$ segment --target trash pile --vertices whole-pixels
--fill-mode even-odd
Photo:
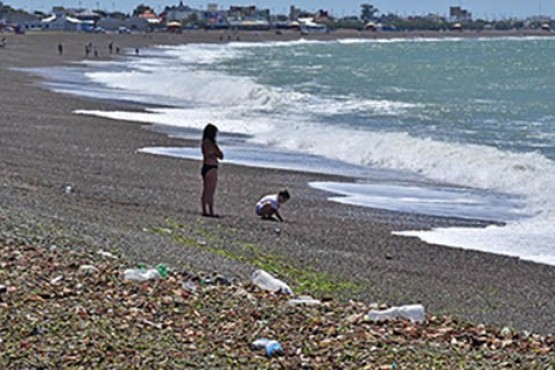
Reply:
[[[509,328],[498,329],[461,322],[451,318],[425,315],[422,305],[390,307],[351,301],[345,302],[294,295],[294,290],[269,272],[255,270],[251,282],[235,282],[219,274],[205,275],[174,271],[162,264],[154,266],[132,264],[126,259],[105,251],[77,251],[66,248],[0,242],[0,369],[38,368],[191,368],[364,368],[371,369],[434,368],[496,368],[503,367],[548,368],[555,364],[555,338],[516,331]]]

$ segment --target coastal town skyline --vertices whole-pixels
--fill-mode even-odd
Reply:
[[[305,0],[298,0],[287,3],[276,0],[252,0],[246,1],[236,0],[206,1],[195,0],[182,2],[194,8],[205,8],[209,3],[217,4],[224,9],[232,5],[246,6],[251,5],[270,10],[273,14],[287,14],[291,5],[310,11],[315,11],[319,9],[330,11],[333,16],[340,17],[360,14],[360,4],[369,3],[375,6],[382,14],[393,13],[401,15],[423,15],[433,13],[441,15],[447,14],[450,6],[461,6],[469,10],[472,14],[474,19],[480,18],[485,19],[522,18],[541,15],[555,17],[555,3],[544,0],[537,0],[532,2],[524,0],[505,2],[498,0],[426,0],[416,3],[411,3],[401,0],[382,0],[370,1],[350,0],[346,1],[336,0],[313,1]],[[141,4],[150,6],[159,12],[165,7],[179,4],[179,0],[148,0],[144,1],[136,0],[9,0],[2,3],[29,11],[39,11],[48,12],[53,6],[78,7],[93,9],[103,9],[109,11],[120,11],[128,13]]]

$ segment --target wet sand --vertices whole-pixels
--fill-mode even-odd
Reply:
[[[90,42],[97,46],[100,60],[110,58],[107,47],[110,42],[129,52],[154,44],[178,44],[186,42],[226,42],[227,33],[196,31],[177,35],[96,35],[63,33],[8,35],[8,45],[0,53],[0,238],[9,238],[22,235],[39,239],[43,244],[67,242],[92,248],[119,249],[134,260],[152,264],[164,262],[177,269],[217,271],[231,277],[247,279],[257,266],[232,256],[251,253],[246,246],[256,246],[258,252],[280,257],[289,265],[334,276],[340,281],[350,281],[359,288],[338,297],[392,304],[422,303],[430,313],[451,314],[464,319],[543,333],[555,333],[555,268],[491,254],[425,244],[416,239],[393,236],[391,231],[451,225],[480,226],[481,222],[422,216],[336,204],[326,200],[328,194],[308,187],[307,182],[339,178],[329,176],[269,169],[259,169],[222,164],[216,204],[220,219],[203,218],[200,214],[200,162],[137,153],[138,149],[148,146],[198,146],[198,142],[170,139],[137,123],[116,121],[72,114],[75,109],[142,109],[122,102],[93,101],[51,92],[42,87],[38,78],[14,68],[69,64],[84,57],[84,45]],[[284,224],[260,221],[254,216],[253,207],[258,197],[286,186],[292,194],[292,200],[283,208]],[[243,41],[294,39],[296,34],[241,33],[232,35]],[[196,246],[187,246],[168,235],[163,229],[177,231]],[[64,45],[64,55],[58,55],[57,43]],[[339,36],[335,35],[313,36],[324,39]],[[73,188],[69,195],[64,190],[67,185]],[[364,37],[379,37],[375,33]]]

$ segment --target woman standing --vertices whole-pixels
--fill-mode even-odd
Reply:
[[[219,217],[214,212],[214,196],[216,189],[218,178],[218,160],[223,160],[223,154],[216,142],[216,138],[218,131],[217,127],[212,124],[207,124],[204,129],[201,147],[203,156],[203,165],[201,171],[203,182],[203,190],[201,199],[203,216],[212,217]]]

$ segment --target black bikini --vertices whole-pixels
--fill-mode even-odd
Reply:
[[[218,167],[217,165],[213,165],[203,164],[202,168],[201,169],[201,173],[202,177],[205,177],[208,172],[212,169],[217,169]]]

